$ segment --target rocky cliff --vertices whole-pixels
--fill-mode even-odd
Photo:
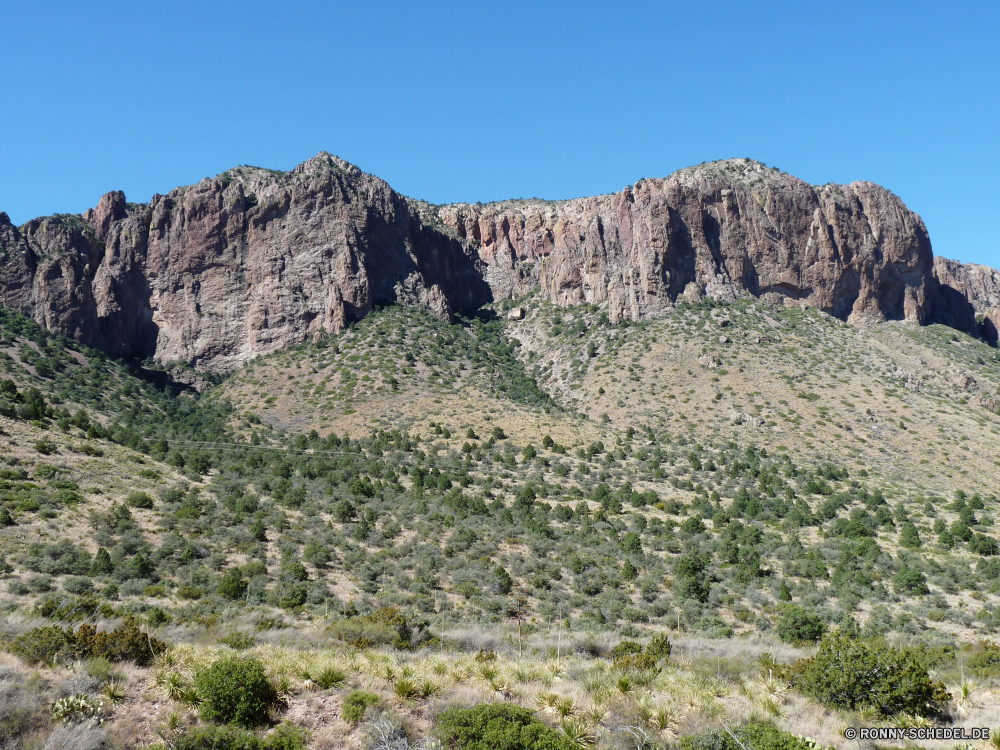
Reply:
[[[971,331],[975,326],[975,322],[970,324],[970,317],[979,317],[978,333],[990,342],[997,343],[1000,326],[1000,272],[986,266],[975,264],[964,264],[936,256],[934,263],[934,276],[941,288],[942,305],[959,308],[964,321],[958,326]]]
[[[751,295],[786,304],[809,304],[850,322],[943,320],[968,330],[976,321],[965,290],[981,293],[977,274],[935,264],[925,226],[896,196],[871,183],[815,187],[751,160],[731,160],[683,170],[665,179],[644,179],[616,194],[561,202],[523,201],[438,207],[401,197],[383,181],[325,152],[285,174],[244,166],[139,205],[127,203],[122,192],[110,193],[83,216],[54,216],[15,227],[0,213],[0,302],[28,313],[49,328],[117,354],[190,362],[221,371],[321,332],[337,330],[383,301],[425,305],[441,316],[474,309],[491,300],[516,297],[536,288],[558,305],[606,301],[611,320],[646,318],[668,310],[680,297],[730,299]]]

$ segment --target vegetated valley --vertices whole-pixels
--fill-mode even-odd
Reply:
[[[1000,710],[1000,551],[998,530],[1000,357],[995,347],[951,327],[892,322],[857,328],[810,307],[749,300],[685,302],[649,320],[612,322],[603,303],[561,307],[537,291],[444,320],[420,306],[382,305],[345,328],[249,361],[225,375],[110,356],[47,330],[10,308],[0,308],[0,741],[5,747],[334,748],[789,748],[847,747],[846,727],[988,727]]]

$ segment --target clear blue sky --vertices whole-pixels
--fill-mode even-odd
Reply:
[[[996,3],[757,2],[625,3],[354,2],[124,3],[7,3],[0,32],[0,206],[17,224],[40,214],[83,211],[113,188],[137,202],[244,163],[286,170],[324,149],[382,177],[400,192],[438,203],[524,197],[565,198],[616,191],[642,177],[661,176],[704,160],[749,156],[815,183],[872,180],[888,187],[925,218],[936,254],[1000,267],[998,149],[1000,127],[1000,6]]]

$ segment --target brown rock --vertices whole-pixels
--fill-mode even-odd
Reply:
[[[0,302],[21,310],[53,330],[114,353],[193,363],[200,368],[229,370],[251,358],[345,326],[382,301],[424,305],[443,318],[497,299],[514,299],[538,287],[555,305],[606,302],[611,321],[648,318],[670,309],[679,298],[732,300],[751,295],[792,305],[810,305],[850,322],[950,320],[969,329],[969,302],[959,287],[990,295],[988,284],[960,269],[935,275],[929,240],[922,221],[893,194],[871,183],[816,187],[748,160],[733,160],[682,170],[668,178],[645,180],[616,194],[561,202],[525,201],[438,207],[400,197],[385,182],[323,152],[285,174],[245,166],[152,199],[148,205],[127,204],[122,193],[109,193],[80,220],[51,216],[16,228],[0,213]]]

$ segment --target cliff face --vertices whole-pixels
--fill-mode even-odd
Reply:
[[[757,162],[733,160],[685,170],[665,179],[645,179],[617,194],[551,204],[539,202],[500,203],[484,207],[462,205],[441,209],[442,220],[480,251],[491,288],[502,297],[520,294],[537,282],[552,301],[561,305],[608,300],[611,320],[643,318],[671,307],[679,296],[730,299],[748,295],[765,296],[791,304],[806,303],[853,323],[892,320],[926,321],[931,309],[933,256],[924,223],[895,196],[870,182],[815,189],[792,176],[772,171]]]
[[[962,319],[956,326],[968,330],[976,328],[975,316],[982,316],[983,322],[978,327],[981,335],[989,341],[997,342],[1000,325],[1000,272],[985,266],[974,264],[964,264],[937,256],[934,261],[933,273],[942,290],[942,305],[946,306],[950,315],[950,307],[956,307],[963,312],[959,313]]]
[[[959,271],[937,272],[924,223],[895,196],[870,182],[818,188],[749,160],[732,160],[684,170],[668,178],[643,180],[617,194],[560,202],[525,201],[437,207],[405,199],[380,180],[325,152],[285,174],[245,166],[153,199],[148,205],[128,205],[122,192],[110,193],[82,217],[49,217],[16,228],[0,213],[0,303],[22,310],[51,329],[114,353],[192,362],[219,371],[325,331],[338,330],[382,301],[425,305],[441,316],[472,310],[493,299],[516,297],[538,286],[557,305],[607,301],[611,320],[646,318],[670,309],[679,297],[731,299],[752,294],[788,304],[807,303],[851,322],[948,319],[968,329],[970,305],[959,288],[976,286]]]
[[[323,153],[285,174],[245,167],[153,199],[148,205],[128,206],[122,193],[111,193],[68,230],[47,219],[16,229],[0,219],[0,302],[28,313],[50,328],[114,353],[193,362],[212,369],[230,369],[257,355],[283,348],[318,332],[337,330],[384,300],[424,305],[445,317],[455,309],[475,309],[491,298],[474,254],[443,233],[425,231],[411,205],[384,182]]]

